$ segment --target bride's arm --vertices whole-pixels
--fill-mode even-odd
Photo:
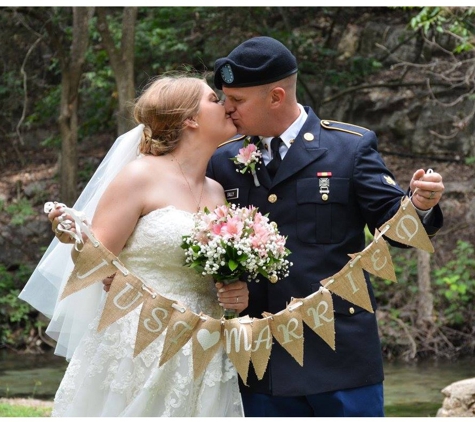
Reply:
[[[92,230],[96,238],[110,251],[115,255],[119,255],[127,240],[133,232],[138,220],[143,213],[145,199],[147,188],[147,173],[139,159],[129,164],[118,174],[105,191],[98,203],[96,211],[92,220]]]

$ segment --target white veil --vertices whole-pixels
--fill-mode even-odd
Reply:
[[[27,302],[46,316],[51,319],[46,331],[49,336],[57,341],[55,354],[64,356],[69,360],[89,324],[95,316],[104,293],[102,283],[96,283],[58,302],[59,295],[63,288],[73,268],[73,263],[71,257],[72,244],[63,244],[54,238],[18,298]],[[88,183],[72,208],[78,211],[82,211],[90,222],[95,211],[97,204],[105,189],[124,166],[138,157],[138,147],[142,136],[144,125],[140,124],[130,131],[120,136],[115,142]]]

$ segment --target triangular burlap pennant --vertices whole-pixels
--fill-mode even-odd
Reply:
[[[247,385],[247,379],[251,354],[252,342],[252,328],[250,323],[253,320],[242,317],[226,320],[223,319],[224,323],[223,338],[223,342],[225,350],[229,358],[234,365],[244,384]],[[246,323],[241,323],[241,320],[246,320]]]
[[[355,254],[348,254],[353,259],[360,259],[361,265],[363,269],[374,275],[378,276],[378,277],[396,282],[397,281],[392,260],[387,243],[381,235],[379,231],[376,228],[374,238],[372,243],[365,248],[362,252]]]
[[[300,312],[296,310],[290,311],[288,306],[286,309],[276,314],[272,314],[264,312],[263,315],[268,316],[272,334],[273,336],[290,355],[303,367],[303,345],[304,339],[302,318]]]
[[[141,310],[134,351],[134,358],[139,354],[158,337],[166,329],[172,314],[174,310],[171,306],[176,302],[157,294],[151,294],[147,290],[145,294],[145,299]]]
[[[330,291],[323,287],[320,287],[319,291],[303,299],[295,299],[291,304],[294,302],[302,301],[303,305],[299,308],[303,320],[307,326],[319,336],[335,351],[335,336],[334,315],[333,300]]]
[[[176,309],[172,314],[168,326],[162,354],[159,364],[161,366],[171,358],[188,342],[192,335],[195,327],[199,321],[200,317],[187,308],[182,307],[182,312]]]
[[[268,318],[259,319],[254,317],[251,325],[252,329],[252,333],[253,345],[251,351],[251,361],[258,379],[261,380],[266,370],[272,349],[273,338],[269,324]]]
[[[69,295],[100,281],[115,273],[118,269],[111,262],[117,258],[100,243],[95,247],[92,241],[87,241],[81,250],[78,254],[74,267],[68,279],[64,289],[61,295],[61,300]]]
[[[432,244],[416,211],[414,206],[409,198],[405,197],[402,201],[398,212],[385,224],[381,227],[379,229],[384,235],[398,242],[424,250],[433,254],[434,249]]]
[[[124,275],[121,271],[117,271],[107,296],[106,301],[97,330],[99,332],[127,314],[133,310],[144,301],[144,293],[141,287],[143,285],[142,281],[132,274]]]
[[[350,261],[335,275],[320,282],[324,287],[346,300],[363,308],[369,312],[374,313],[369,296],[366,282],[361,264],[357,261],[353,263]]]
[[[200,320],[194,330],[192,338],[193,366],[194,378],[197,379],[204,371],[213,357],[222,345],[221,340],[222,335],[221,332],[222,325],[220,320],[217,320],[205,315],[200,315]]]

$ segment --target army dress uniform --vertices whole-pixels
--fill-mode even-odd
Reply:
[[[349,260],[348,254],[361,251],[365,248],[364,228],[366,224],[372,232],[396,214],[405,193],[395,182],[377,151],[377,138],[373,132],[357,126],[321,120],[309,108],[305,108],[308,115],[306,123],[288,151],[272,182],[263,163],[256,169],[260,186],[255,186],[252,175],[236,172],[236,165],[231,160],[243,146],[243,139],[236,140],[220,147],[210,161],[208,175],[222,184],[228,201],[242,206],[254,205],[278,225],[281,234],[287,237],[287,246],[292,252],[288,259],[293,263],[288,277],[273,284],[264,279],[257,283],[249,283],[249,306],[245,313],[260,319],[264,311],[276,313],[284,309],[293,297],[307,297],[321,287],[320,282],[341,270]],[[249,371],[248,388],[253,391],[281,396],[306,395],[379,383],[383,381],[382,355],[375,315],[333,294],[336,340],[335,352],[307,326],[304,335],[304,364],[302,368],[278,343],[274,342],[268,367],[262,381],[258,381],[253,372]],[[441,224],[442,215],[436,206],[429,222],[423,225],[429,235],[435,234]],[[369,295],[374,310],[376,305],[369,278],[366,274]],[[321,190],[321,178],[329,179]]]

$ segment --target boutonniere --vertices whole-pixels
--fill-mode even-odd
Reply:
[[[230,159],[239,167],[236,171],[244,174],[249,171],[253,177],[255,186],[258,187],[260,186],[257,176],[256,171],[256,165],[261,163],[262,154],[257,145],[251,142],[251,137],[246,137],[244,141],[243,148],[240,149],[238,154],[234,157]]]

